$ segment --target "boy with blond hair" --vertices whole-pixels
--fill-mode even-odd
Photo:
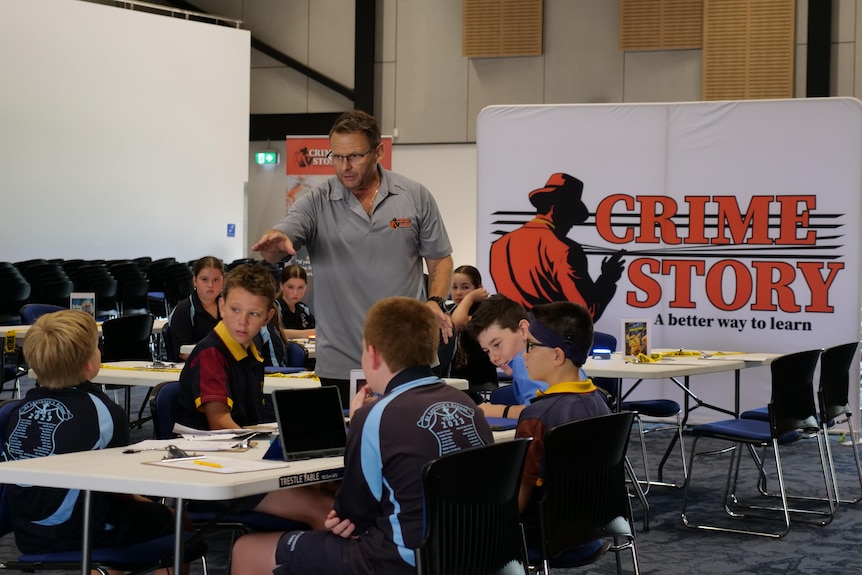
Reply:
[[[494,443],[488,423],[467,395],[451,387],[434,375],[430,367],[437,355],[439,324],[428,306],[412,298],[392,297],[376,302],[367,313],[363,337],[362,366],[367,382],[350,403],[351,422],[345,454],[344,477],[324,530],[250,535],[239,538],[233,549],[233,573],[247,575],[319,575],[373,573],[413,575],[416,571],[414,551],[423,536],[423,510],[422,469],[428,461],[461,449]]]
[[[101,358],[97,325],[91,315],[80,311],[64,310],[44,315],[27,331],[23,347],[28,363],[37,376],[38,386],[30,390],[9,420],[3,454],[5,461],[124,446],[130,442],[126,413],[90,381],[99,371]],[[49,552],[80,549],[84,510],[81,491],[8,484],[6,500],[18,548],[25,553]],[[93,493],[91,511],[93,545],[103,547],[121,546],[173,533],[173,513],[165,506],[136,495]]]

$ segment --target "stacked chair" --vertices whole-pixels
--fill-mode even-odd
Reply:
[[[149,313],[147,296],[149,285],[148,279],[137,263],[129,260],[110,263],[108,270],[117,282],[117,297],[120,315],[129,315],[143,313]]]
[[[95,262],[82,265],[78,270],[78,278],[74,288],[78,292],[91,292],[95,294],[96,310],[96,320],[101,321],[119,315],[119,309],[117,297],[118,284],[116,279],[111,274],[104,263]]]
[[[42,260],[31,260],[15,264],[27,280],[31,287],[30,303],[44,303],[68,308],[70,295],[74,288],[74,284],[59,263]]]
[[[171,257],[154,260],[149,263],[147,268],[148,288],[148,306],[151,314],[157,318],[167,318],[171,311],[168,305],[165,292],[165,282],[166,278],[165,271],[168,265],[176,263],[176,259]]]

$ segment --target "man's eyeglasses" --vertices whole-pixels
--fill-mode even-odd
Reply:
[[[550,348],[554,346],[547,345],[539,342],[533,341],[528,340],[526,343],[526,349],[527,353],[529,353],[534,349],[532,348],[541,347]]]
[[[372,148],[367,151],[363,153],[353,153],[345,155],[334,154],[330,151],[327,156],[334,163],[341,163],[346,160],[350,164],[354,164],[359,162],[368,155],[374,151],[374,148]]]

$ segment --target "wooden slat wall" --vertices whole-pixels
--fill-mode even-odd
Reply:
[[[620,49],[624,51],[635,51],[689,49],[701,48],[702,36],[703,0],[620,0],[620,30],[619,35]]]
[[[466,57],[500,57],[541,55],[543,44],[542,40],[543,26],[543,0],[463,0],[463,10],[462,55]]]
[[[795,0],[704,0],[703,39],[703,69],[702,100],[782,98],[793,98],[795,11]]]

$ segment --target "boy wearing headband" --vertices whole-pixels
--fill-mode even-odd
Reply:
[[[593,324],[590,314],[583,306],[569,302],[555,302],[534,307],[530,314],[526,345],[525,362],[530,378],[545,381],[550,385],[546,390],[538,393],[536,399],[521,412],[515,437],[533,437],[525,462],[519,494],[519,507],[524,523],[528,546],[531,542],[531,504],[537,497],[543,481],[544,467],[544,437],[551,428],[573,421],[608,414],[610,410],[604,394],[588,379],[582,379],[581,369],[588,356],[593,341]],[[600,550],[601,540],[583,545],[584,557],[592,555]]]
[[[511,372],[516,405],[504,405],[484,403],[479,406],[487,417],[504,417],[517,418],[525,407],[537,396],[537,392],[547,389],[547,383],[528,376],[524,361],[528,325],[527,313],[523,306],[501,294],[495,294],[481,303],[470,319],[468,329],[495,366]]]

